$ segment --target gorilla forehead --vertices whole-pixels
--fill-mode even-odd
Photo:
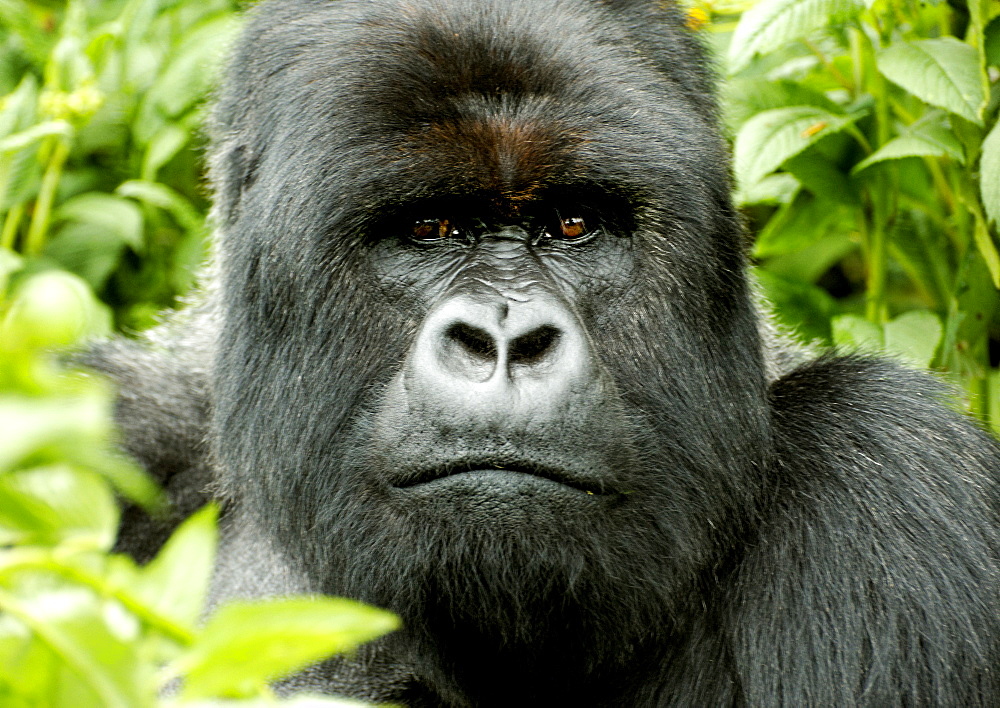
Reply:
[[[683,87],[665,80],[623,36],[610,14],[587,2],[540,2],[517,8],[492,0],[459,3],[341,2],[291,2],[276,9],[285,16],[280,25],[254,26],[237,62],[249,80],[237,83],[248,94],[224,96],[217,115],[223,131],[233,126],[264,154],[296,155],[262,171],[276,181],[301,180],[305,174],[343,185],[343,175],[350,175],[354,197],[370,209],[382,194],[394,202],[410,197],[399,192],[412,184],[430,192],[498,191],[511,199],[530,199],[542,185],[579,180],[584,171],[592,181],[618,184],[635,193],[677,185],[690,194],[714,177],[725,180],[725,160],[714,128],[693,108]],[[317,167],[290,171],[290,165]]]

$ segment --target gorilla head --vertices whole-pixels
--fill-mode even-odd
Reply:
[[[214,378],[214,433],[225,493],[306,569],[316,590],[357,597],[401,613],[409,640],[433,648],[426,662],[466,673],[509,671],[528,677],[538,656],[558,656],[564,667],[543,666],[556,692],[634,660],[637,646],[664,645],[700,586],[754,514],[771,445],[764,368],[745,274],[739,223],[729,199],[728,169],[699,49],[673,13],[649,3],[547,0],[385,2],[296,0],[260,7],[237,53],[216,114],[214,174],[220,235],[222,325]]]

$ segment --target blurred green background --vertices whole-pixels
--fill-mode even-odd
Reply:
[[[183,527],[155,561],[143,568],[112,552],[121,496],[156,509],[159,493],[134,464],[117,454],[111,415],[114,393],[104,381],[64,368],[60,354],[97,335],[141,333],[190,292],[207,251],[204,119],[213,85],[241,20],[230,0],[0,0],[0,705],[22,707],[153,706],[161,686],[180,676],[185,688],[171,705],[214,705],[220,698],[240,698],[244,705],[272,704],[267,682],[335,651],[346,650],[395,626],[392,616],[347,601],[295,599],[228,608],[205,627],[198,624],[215,548],[215,509],[204,510]],[[780,324],[806,343],[885,352],[955,382],[971,415],[1000,432],[1000,256],[996,247],[1000,204],[1000,4],[994,0],[768,0],[737,2],[684,2],[690,30],[700,31],[719,57],[725,130],[733,142],[736,197],[747,223],[757,282]]]

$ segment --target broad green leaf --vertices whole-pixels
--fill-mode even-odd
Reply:
[[[148,665],[139,660],[137,638],[138,626],[116,603],[100,600],[87,590],[64,586],[20,596],[6,590],[0,591],[0,611],[6,611],[30,630],[37,641],[47,649],[50,659],[26,670],[43,670],[49,672],[48,689],[40,705],[56,708],[132,708],[151,705],[153,699]]]
[[[158,554],[141,572],[139,586],[134,589],[150,608],[186,627],[192,627],[203,610],[214,562],[217,539],[217,530],[216,526],[218,511],[215,506],[208,506],[191,516],[176,530]]]
[[[859,244],[851,238],[848,231],[840,232],[833,231],[801,250],[778,255],[767,259],[765,265],[768,272],[789,281],[808,284],[815,283],[832,267],[841,261],[849,254],[858,250]]]
[[[186,144],[189,138],[189,132],[177,123],[170,123],[153,136],[145,153],[141,173],[144,180],[153,180],[161,167],[169,162]]]
[[[937,315],[924,309],[905,313],[884,325],[884,340],[886,352],[900,358],[916,367],[928,368],[932,361],[943,336],[943,327]]]
[[[173,117],[178,116],[204,97],[215,80],[215,75],[226,55],[226,50],[242,24],[241,18],[231,13],[207,21],[198,27],[187,30],[184,42],[149,92],[148,99],[166,115]]]
[[[72,127],[68,122],[60,120],[42,122],[25,130],[8,136],[0,140],[0,154],[14,152],[32,146],[47,137],[58,135],[66,137],[70,137],[73,133]]]
[[[187,230],[201,230],[205,220],[186,198],[171,188],[163,184],[155,182],[142,180],[130,180],[120,185],[115,191],[117,195],[133,198],[155,207],[162,209],[171,214],[178,224]]]
[[[12,543],[46,545],[66,544],[77,549],[109,551],[114,543],[118,524],[118,509],[116,501],[106,482],[94,473],[73,469],[60,465],[0,475],[0,543]]]
[[[0,457],[0,470],[13,469],[29,455],[46,460],[58,461],[67,457],[72,461],[74,451],[83,446],[93,446],[95,440],[105,439],[110,431],[111,401],[104,394],[36,399],[8,396],[0,396]]]
[[[983,143],[980,165],[980,193],[987,219],[994,224],[1000,224],[1000,121],[993,127]]]
[[[817,151],[808,151],[789,159],[783,166],[784,171],[793,174],[803,187],[819,198],[831,200],[853,208],[859,208],[861,204],[858,188],[839,166]]]
[[[850,351],[880,352],[883,347],[883,334],[879,326],[861,317],[849,314],[835,317],[831,320],[832,339],[835,345]]]
[[[796,196],[801,185],[793,175],[787,173],[771,174],[750,186],[745,190],[737,190],[734,200],[738,206],[743,206],[755,204],[780,205],[789,203]]]
[[[747,120],[758,113],[772,109],[795,105],[811,105],[833,112],[839,112],[838,105],[822,93],[811,89],[798,82],[789,80],[773,80],[769,78],[738,78],[725,82],[721,88],[722,92],[721,104],[723,108],[726,125],[734,132]]]
[[[978,54],[974,48],[952,37],[911,41],[897,41],[877,55],[877,66],[884,76],[927,103],[943,108],[981,126],[982,114],[987,98],[981,81]]]
[[[791,281],[773,274],[764,267],[758,267],[755,272],[755,277],[766,300],[773,303],[775,316],[779,323],[790,331],[794,331],[800,339],[807,342],[818,341],[828,342],[830,338],[830,319],[836,308],[835,300],[824,290],[814,285]]]
[[[344,598],[317,597],[268,599],[253,603],[236,603],[224,606],[211,618],[191,651],[179,660],[175,667],[185,676],[183,698],[247,695],[267,682],[287,675],[335,653],[352,649],[398,627],[398,618],[387,612]]]
[[[762,112],[745,122],[736,136],[734,150],[734,167],[738,183],[742,189],[747,189],[765,176],[778,168],[788,159],[800,153],[824,137],[843,129],[854,121],[855,117],[835,114],[814,106],[792,106]]]
[[[854,210],[839,202],[826,198],[821,198],[801,191],[792,202],[784,206],[771,218],[766,226],[760,233],[754,245],[754,257],[759,258],[769,258],[799,251],[829,237],[846,235],[856,228],[856,216]]]
[[[109,238],[107,229],[98,224],[83,222],[70,222],[61,226],[45,245],[44,255],[55,262],[63,268],[85,280],[95,292],[102,291],[107,280],[119,263],[126,247],[124,242],[116,238]]]
[[[788,43],[805,37],[814,31],[836,24],[841,24],[855,17],[866,4],[858,0],[761,0],[742,15],[731,40],[728,57],[729,73],[735,73],[746,66],[755,54],[765,54]]]
[[[873,164],[884,161],[913,157],[947,157],[955,160],[961,164],[964,163],[964,153],[960,144],[953,134],[942,129],[936,133],[926,132],[917,132],[900,136],[889,141],[878,150],[857,164],[852,170],[853,175]]]
[[[38,91],[37,81],[32,73],[27,73],[13,92],[3,97],[0,101],[0,138],[4,137],[23,130],[29,127],[36,122]],[[0,8],[3,8],[3,0],[0,0]]]
[[[144,246],[143,235],[143,218],[141,210],[130,200],[99,192],[89,192],[72,198],[63,203],[55,212],[55,219],[91,224],[105,233],[108,240],[128,245],[138,252],[142,251]]]

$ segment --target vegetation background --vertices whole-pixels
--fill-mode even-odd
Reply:
[[[267,681],[394,628],[395,617],[345,600],[293,598],[225,607],[205,625],[198,625],[214,553],[216,509],[208,507],[184,525],[156,560],[142,568],[112,551],[122,496],[156,509],[159,492],[131,462],[116,453],[111,415],[114,394],[105,381],[64,368],[59,354],[94,336],[140,333],[190,291],[207,251],[203,126],[207,99],[240,20],[234,0],[0,0],[0,705],[19,707],[274,705]],[[757,282],[779,322],[810,344],[884,351],[954,381],[970,414],[1000,432],[1000,257],[996,243],[1000,205],[1000,3],[995,0],[686,0],[687,22],[716,48],[723,76],[723,114],[733,145],[737,199],[749,226]],[[297,698],[292,705],[344,705],[331,699]],[[158,698],[162,686],[180,680],[174,698]]]

